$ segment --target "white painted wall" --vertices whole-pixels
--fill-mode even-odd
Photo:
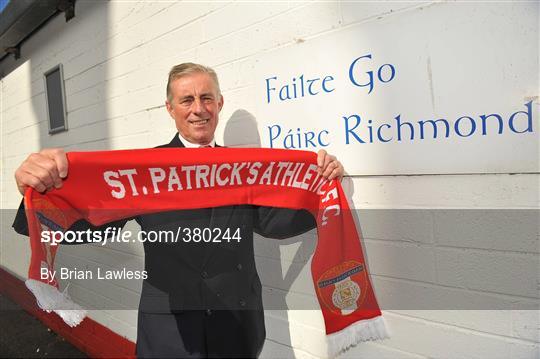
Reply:
[[[486,23],[502,12],[528,14],[538,19],[539,4],[532,2],[492,3],[330,2],[234,3],[102,2],[77,2],[75,19],[66,24],[59,15],[23,45],[21,60],[8,59],[0,64],[1,82],[1,208],[16,209],[20,200],[13,178],[14,169],[31,152],[54,145],[71,150],[142,148],[169,142],[175,128],[164,107],[166,76],[171,65],[186,61],[200,62],[216,68],[226,101],[217,135],[220,142],[230,145],[252,145],[258,143],[256,89],[258,63],[275,52],[342,32],[361,31],[377,26],[407,23],[407,18],[429,22],[452,15],[459,24],[460,12],[477,12]],[[344,181],[358,214],[372,277],[393,337],[383,342],[359,344],[344,356],[352,358],[475,357],[530,358],[539,357],[538,267],[538,239],[539,173],[502,173],[417,175],[365,175],[354,173]],[[309,263],[314,246],[315,233],[310,231],[300,243],[294,239],[280,242],[256,239],[257,262],[263,283],[267,307],[282,299],[293,309],[299,301],[313,302]],[[324,358],[325,354],[322,316],[315,310],[267,310],[267,338],[263,357]],[[142,269],[143,260],[142,246],[89,245],[60,248],[57,265]],[[69,290],[74,300],[99,308],[136,308],[141,284],[133,281],[120,283],[72,281]],[[69,132],[48,136],[43,73],[60,62],[64,67]],[[2,210],[0,265],[24,279],[30,255],[27,241],[10,229],[14,211]],[[133,341],[136,337],[136,310],[93,310],[89,316]],[[523,96],[531,96],[538,109],[538,89],[523,89]],[[463,56],[458,65],[467,66],[472,59]],[[497,46],[498,34],[484,46]],[[452,152],[439,161],[452,163]],[[480,92],[477,96],[487,103],[491,100]],[[520,53],[508,54],[508,59],[519,58]],[[528,44],[538,50],[538,42]]]

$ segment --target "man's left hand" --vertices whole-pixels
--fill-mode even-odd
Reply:
[[[335,156],[328,154],[324,149],[319,150],[317,155],[318,173],[328,180],[337,179],[341,180],[344,174],[344,169],[343,165],[339,162]]]

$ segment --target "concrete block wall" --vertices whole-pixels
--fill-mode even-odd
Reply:
[[[258,143],[257,138],[244,138],[236,132],[238,109],[256,114],[254,94],[256,62],[269,51],[356,26],[360,31],[375,21],[406,17],[430,7],[450,8],[462,5],[457,3],[367,2],[285,2],[271,3],[217,2],[82,2],[77,2],[75,19],[66,24],[59,15],[23,44],[21,60],[8,59],[0,64],[1,82],[1,216],[0,265],[24,279],[29,261],[28,241],[12,232],[10,225],[20,199],[13,178],[13,171],[28,154],[46,147],[63,147],[69,150],[144,148],[170,141],[175,128],[164,107],[166,78],[170,66],[187,60],[213,66],[219,74],[225,103],[217,133],[219,143],[246,146]],[[539,356],[538,260],[538,174],[513,174],[370,176],[352,174],[344,180],[363,236],[372,279],[393,337],[388,341],[360,344],[345,354],[347,358],[493,357],[534,358]],[[316,309],[309,267],[317,236],[313,231],[300,237],[279,242],[255,238],[257,263],[264,288],[266,311],[267,340],[262,357],[324,358],[326,354],[322,317]],[[133,341],[136,337],[136,310],[141,284],[133,281],[70,281],[71,297],[93,309],[89,316]],[[65,266],[141,269],[143,265],[142,245],[110,245],[62,246],[56,262]],[[43,73],[59,63],[63,63],[69,131],[48,136]],[[490,6],[522,6],[538,12],[538,3],[491,4]],[[135,223],[125,229],[137,230]]]

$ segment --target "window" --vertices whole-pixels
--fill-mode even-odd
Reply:
[[[67,130],[65,100],[63,76],[63,72],[62,65],[60,64],[44,73],[45,83],[45,89],[49,127],[49,135]]]

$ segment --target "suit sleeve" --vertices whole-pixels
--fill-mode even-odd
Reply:
[[[126,223],[129,219],[124,219],[109,223],[99,226],[95,226],[88,222],[84,220],[80,220],[74,223],[68,230],[77,232],[80,231],[86,232],[89,228],[92,231],[105,231],[105,229],[109,227],[118,228],[123,228]],[[16,216],[12,226],[17,233],[28,236],[29,234],[26,215],[23,201],[22,200],[18,209]],[[62,244],[76,244],[78,243],[68,243]],[[85,238],[84,236],[81,238]]]
[[[308,231],[316,227],[316,223],[315,219],[309,211],[305,210],[295,210],[286,208],[268,207],[260,206],[262,207],[255,207],[254,224],[254,231],[259,234],[265,237],[279,239],[283,239],[299,235]]]

